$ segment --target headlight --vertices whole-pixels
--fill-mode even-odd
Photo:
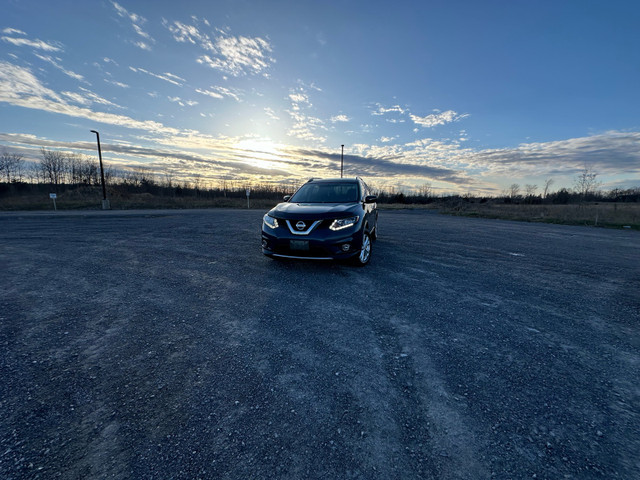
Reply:
[[[273,229],[277,228],[279,226],[278,223],[277,219],[266,214],[263,218],[264,224]]]
[[[350,227],[356,224],[359,219],[359,216],[347,217],[349,218],[338,219],[334,220],[332,224],[330,225],[330,229],[335,231]]]

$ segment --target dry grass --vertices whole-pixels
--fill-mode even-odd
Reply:
[[[525,221],[595,226],[615,228],[629,227],[640,230],[640,203],[601,203],[566,205],[525,205],[461,203],[455,206],[441,209],[442,213],[467,216]]]
[[[210,198],[190,196],[181,197],[163,196],[157,196],[147,193],[123,194],[116,192],[108,196],[112,209],[176,209],[199,208],[247,208],[247,198]],[[102,192],[97,190],[89,195],[87,191],[75,190],[57,194],[56,205],[58,210],[101,209]],[[54,210],[53,201],[46,195],[36,195],[30,194],[7,197],[0,199],[0,210]],[[279,202],[277,200],[250,199],[250,208],[269,210]]]

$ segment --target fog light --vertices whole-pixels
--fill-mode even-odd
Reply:
[[[262,246],[263,248],[267,248],[268,244],[267,240],[266,239],[262,239]]]
[[[348,244],[343,244],[341,247],[342,251],[347,252],[350,250],[350,244],[346,243]]]

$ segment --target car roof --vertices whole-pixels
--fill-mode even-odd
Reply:
[[[313,178],[309,179],[307,183],[354,183],[358,181],[360,179],[357,177],[352,177],[348,178]]]

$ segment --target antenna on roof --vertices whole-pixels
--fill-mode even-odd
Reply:
[[[342,149],[341,158],[341,173],[340,177],[343,178],[343,163],[344,149],[344,145],[341,145]]]

